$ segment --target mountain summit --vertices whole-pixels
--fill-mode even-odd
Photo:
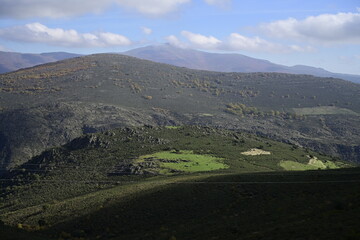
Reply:
[[[227,72],[276,72],[275,69],[281,69],[283,66],[272,63],[266,60],[255,59],[241,54],[229,54],[211,53],[195,50],[175,47],[169,44],[165,44],[163,45],[154,45],[135,49],[125,52],[124,54],[157,62],[170,64],[182,67],[185,67],[193,69],[214,71]]]

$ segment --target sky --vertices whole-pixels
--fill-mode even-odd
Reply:
[[[287,66],[304,65],[323,68],[333,72],[353,74],[360,74],[360,0],[164,0],[0,0],[0,51],[9,51],[27,53],[57,52],[61,51],[85,54],[108,52],[121,52],[131,49],[149,45],[168,43],[174,46],[211,52],[243,54],[252,57],[264,59]]]

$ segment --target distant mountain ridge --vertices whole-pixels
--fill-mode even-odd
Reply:
[[[14,71],[23,68],[32,67],[38,65],[57,61],[71,58],[81,56],[80,54],[76,54],[63,52],[56,52],[36,54],[26,53],[8,52],[4,52],[0,51],[0,73],[4,73]]]
[[[178,48],[166,43],[159,45],[154,45],[133,49],[122,53],[122,54],[139,58],[156,62],[168,64],[192,69],[203,70],[222,72],[244,72],[248,73],[255,72],[270,72],[313,75],[320,77],[331,77],[338,78],[358,83],[360,83],[360,75],[344,74],[331,72],[324,69],[303,65],[287,66],[273,63],[267,60],[254,58],[239,54],[230,54],[212,53],[189,49]],[[4,52],[0,51],[0,74],[13,71],[20,69],[34,66],[81,56],[80,54],[61,52],[56,52],[36,54],[12,52]]]
[[[302,65],[288,66],[273,63],[266,60],[254,58],[239,54],[226,54],[202,52],[197,50],[177,48],[168,44],[161,45],[155,45],[134,49],[123,53],[123,54],[157,62],[195,69],[224,72],[273,72],[297,74],[305,74],[323,77],[330,77],[339,78],[353,82],[360,83],[360,76],[356,75],[335,73],[330,72],[325,69]]]

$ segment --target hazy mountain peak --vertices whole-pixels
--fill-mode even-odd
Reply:
[[[170,64],[182,67],[203,70],[226,72],[274,72],[313,75],[323,77],[331,77],[340,78],[358,83],[360,83],[360,76],[344,74],[333,73],[321,68],[303,65],[287,66],[273,63],[267,60],[253,58],[240,54],[212,53],[186,48],[180,48],[167,43],[168,44],[151,45],[131,50],[124,53],[124,54],[140,58],[157,62]]]
[[[4,52],[0,51],[0,73],[11,72],[23,68],[25,68],[56,61],[67,59],[80,56],[79,54],[76,54],[64,52],[56,52],[36,54],[28,53],[8,52]]]

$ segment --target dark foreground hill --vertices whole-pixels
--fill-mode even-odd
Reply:
[[[50,149],[1,177],[0,219],[7,226],[0,226],[0,239],[165,239],[357,239],[360,233],[358,217],[360,212],[358,168],[353,165],[304,149],[246,133],[206,127],[191,126],[155,128],[149,126],[138,128],[121,128],[98,134],[89,134],[76,139],[62,147]]]
[[[79,54],[75,54],[62,52],[47,53],[37,54],[30,54],[11,52],[4,52],[0,51],[0,73],[4,73],[14,71],[23,68],[31,67],[33,66],[66,59],[80,56]]]
[[[275,72],[297,74],[305,74],[323,77],[333,77],[348,80],[353,82],[360,83],[360,76],[358,75],[333,73],[320,68],[302,65],[288,66],[276,64],[266,60],[254,58],[239,54],[225,54],[211,53],[188,49],[177,48],[168,44],[156,45],[134,49],[126,52],[123,54],[157,62],[171,64],[176,66],[185,67],[193,69],[206,70],[224,72]]]
[[[0,75],[0,106],[2,110],[0,117],[0,152],[2,167],[13,167],[27,161],[48,147],[61,145],[84,133],[95,132],[121,126],[162,125],[204,125],[243,130],[309,148],[350,161],[359,161],[360,151],[359,143],[360,139],[360,85],[346,81],[332,78],[321,78],[308,75],[298,75],[274,73],[226,73],[192,70],[115,54],[99,54],[61,61]]]

